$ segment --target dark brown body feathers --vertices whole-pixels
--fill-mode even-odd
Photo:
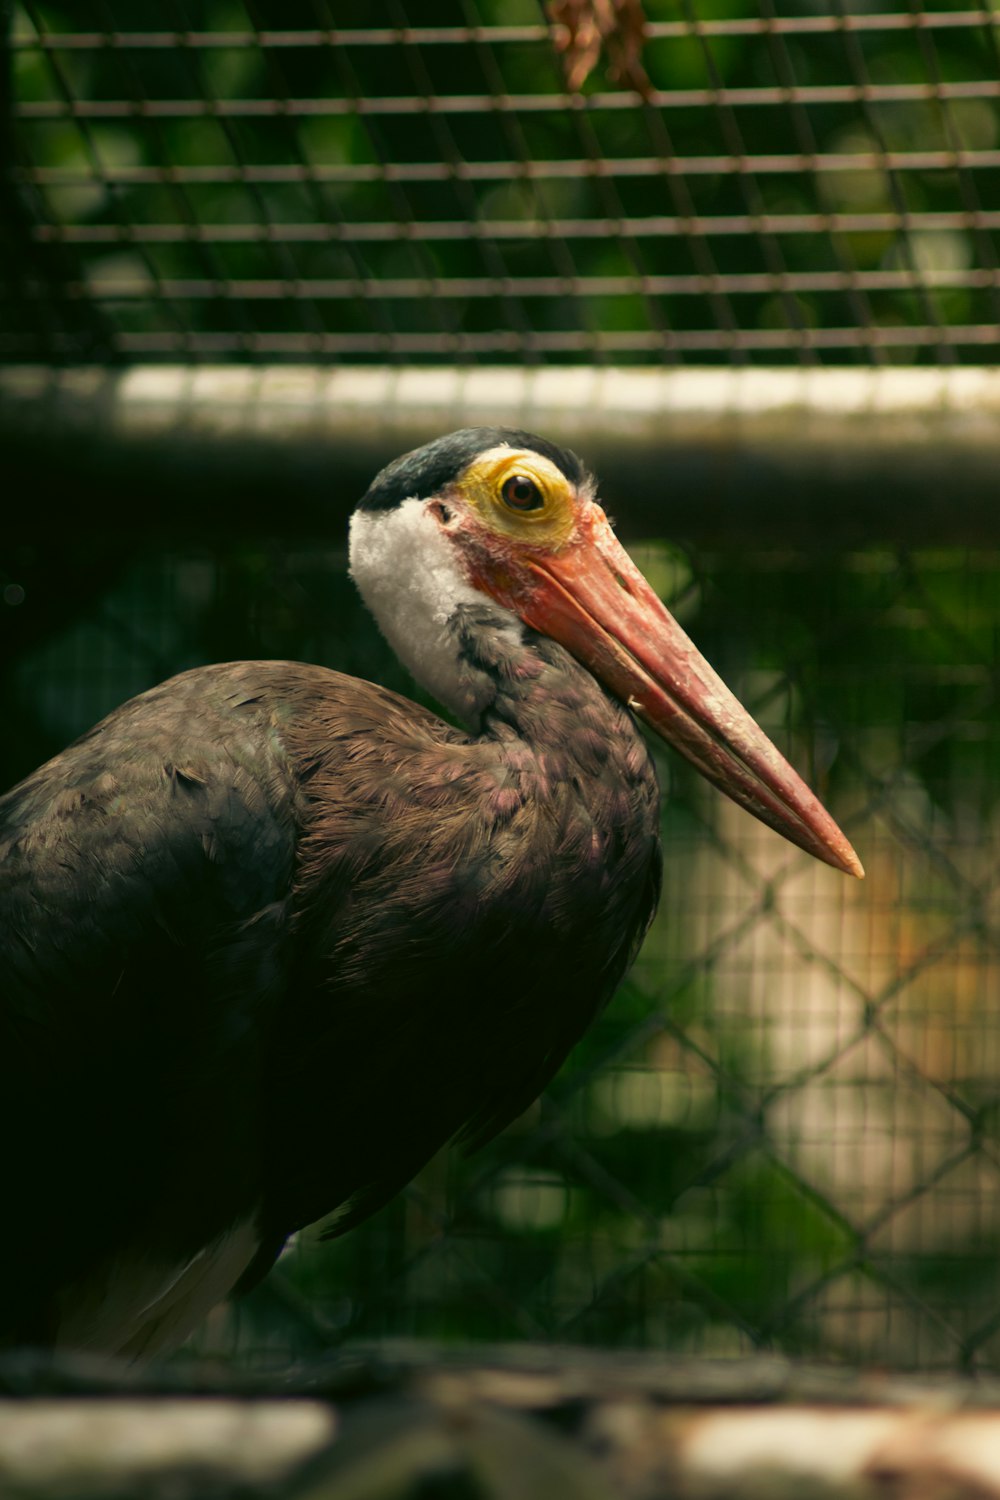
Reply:
[[[399,1189],[450,1136],[486,1140],[533,1100],[621,980],[654,911],[659,879],[656,776],[630,715],[557,645],[535,636],[516,652],[486,631],[464,643],[497,687],[478,734],[469,734],[381,688],[312,666],[247,662],[192,671],[129,703],[0,801],[0,1110],[6,1139],[20,1139],[2,1255],[0,1337],[51,1337],[60,1296],[140,1236],[168,1258],[189,1256],[240,1219],[256,1218],[262,1271],[290,1231],[339,1208],[338,1230],[357,1222]]]

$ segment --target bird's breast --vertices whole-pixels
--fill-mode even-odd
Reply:
[[[658,888],[657,792],[654,772],[626,711],[599,700],[592,712],[576,715],[552,697],[547,722],[531,689],[472,737],[399,700],[360,689],[325,709],[330,731],[318,755],[313,714],[308,756],[298,761],[303,814],[294,897],[294,965],[273,1062],[282,1113],[272,1124],[286,1149],[274,1152],[285,1176],[272,1186],[272,1201],[286,1204],[285,1221],[305,1224],[347,1201],[346,1227],[384,1200],[456,1132],[485,1139],[531,1103],[617,986],[651,917]],[[353,1150],[330,1160],[337,1139],[350,1138]],[[596,715],[604,711],[609,723],[598,748]],[[575,745],[571,723],[588,730]],[[286,741],[296,764],[295,733]]]

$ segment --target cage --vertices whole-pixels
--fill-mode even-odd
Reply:
[[[3,778],[8,785],[128,696],[190,665],[247,656],[314,660],[414,692],[362,614],[345,573],[344,520],[379,465],[436,433],[481,421],[531,427],[582,452],[642,569],[760,721],[827,799],[869,867],[856,889],[805,860],[663,760],[665,879],[660,915],[626,984],[540,1102],[480,1155],[444,1152],[380,1215],[342,1241],[301,1234],[257,1295],[203,1329],[199,1349],[253,1360],[359,1337],[537,1341],[732,1356],[768,1349],[861,1365],[991,1371],[1000,1363],[1000,937],[995,891],[1000,845],[996,494],[999,180],[997,19],[989,9],[811,0],[645,0],[644,15],[580,4],[547,14],[532,0],[465,0],[459,5],[250,0],[21,0],[5,8],[0,129],[0,408]],[[574,29],[589,21],[595,39],[584,58]]]

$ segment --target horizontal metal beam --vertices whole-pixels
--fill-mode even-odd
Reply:
[[[517,177],[527,182],[599,179],[669,179],[693,176],[831,174],[860,172],[949,172],[995,169],[1000,163],[1000,151],[995,148],[947,149],[829,152],[820,155],[795,152],[654,156],[537,158],[517,164]],[[102,163],[99,172],[86,160],[53,166],[11,165],[9,174],[11,181],[46,186],[162,184],[170,187],[221,184],[324,183],[509,182],[513,173],[510,160],[479,161],[351,162],[328,161],[311,163],[305,169],[299,162],[182,164]]]
[[[13,51],[85,51],[196,50],[310,49],[322,46],[355,47],[398,47],[402,32],[396,27],[295,30],[153,31],[75,32],[62,30],[42,33],[27,30],[10,38]],[[704,37],[821,35],[860,32],[956,30],[994,26],[997,18],[990,9],[972,8],[961,11],[935,11],[730,18],[643,22],[643,37],[646,42]],[[515,25],[463,26],[417,26],[405,28],[405,41],[418,46],[543,43],[566,36],[564,25],[527,24]]]
[[[266,222],[258,219],[236,222],[46,223],[31,225],[31,237],[34,242],[93,245],[192,244],[320,244],[469,242],[487,240],[534,241],[553,238],[585,240],[627,236],[638,239],[709,237],[754,237],[764,234],[794,235],[856,233],[888,234],[1000,229],[1000,210],[964,209],[933,211],[905,211],[798,212],[742,214],[625,216],[618,218],[464,218],[414,221],[397,219]],[[95,181],[78,173],[74,179],[66,175],[61,184],[78,186]],[[848,285],[862,272],[843,272]]]
[[[563,115],[568,109],[585,116],[634,110],[641,104],[667,111],[714,107],[750,109],[792,105],[810,106],[944,104],[965,100],[1000,98],[1000,80],[990,77],[954,81],[731,86],[652,89],[643,100],[633,89],[587,95],[559,91],[505,95],[501,108],[492,94],[437,94],[431,99],[419,93],[389,96],[326,96],[288,99],[275,97],[110,99],[58,98],[18,100],[13,113],[18,120],[228,119],[382,117],[424,118],[433,112],[434,116]]]
[[[975,367],[943,369],[635,369],[586,367],[142,366],[125,369],[0,367],[0,491],[7,537],[81,533],[187,535],[243,527],[280,533],[341,536],[346,513],[388,459],[443,432],[469,424],[526,427],[577,449],[600,476],[602,495],[627,535],[655,534],[716,544],[851,546],[873,541],[996,545],[1000,464],[1000,370]]]
[[[95,272],[87,281],[68,281],[59,288],[62,299],[149,303],[151,299],[189,301],[216,300],[228,296],[238,301],[322,302],[380,298],[395,301],[444,302],[513,297],[536,299],[566,298],[705,297],[713,294],[735,296],[777,294],[901,291],[918,292],[925,288],[991,289],[1000,285],[1000,267],[950,267],[935,269],[904,267],[871,270],[771,271],[760,272],[579,275],[369,276],[313,277],[155,277],[151,274]],[[42,283],[6,295],[0,288],[0,300],[51,299],[51,290]]]

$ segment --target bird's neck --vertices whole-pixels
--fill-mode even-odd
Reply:
[[[471,591],[468,599],[453,603],[448,619],[432,635],[422,638],[402,632],[390,633],[384,621],[379,621],[388,639],[420,684],[474,734],[479,733],[487,716],[499,699],[504,700],[529,668],[533,655],[524,625],[515,614]]]
[[[655,784],[655,775],[645,742],[631,713],[559,644],[530,630],[498,606],[495,612],[488,606],[459,610],[450,623],[457,658],[476,704],[476,714],[465,719],[479,739],[529,745],[536,756],[542,751],[555,774],[572,775],[577,763],[590,776],[614,768],[629,781],[637,779]]]

